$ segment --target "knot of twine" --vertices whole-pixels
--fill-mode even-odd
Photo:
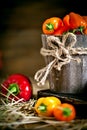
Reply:
[[[34,79],[39,83],[36,84],[40,85],[44,85],[47,78],[51,70],[54,68],[59,71],[60,71],[63,65],[70,63],[71,60],[74,60],[78,62],[79,63],[81,62],[80,58],[76,57],[77,58],[73,58],[72,55],[76,55],[87,54],[87,48],[83,48],[81,47],[77,48],[73,48],[76,43],[77,39],[76,40],[76,35],[75,35],[72,33],[68,33],[64,35],[63,35],[61,40],[59,37],[53,36],[48,36],[47,39],[47,44],[49,48],[50,49],[47,49],[43,47],[41,48],[40,53],[44,56],[49,56],[53,57],[53,61],[52,59],[49,64],[45,65],[47,66],[43,68],[36,72],[35,77],[34,75]],[[71,42],[67,42],[67,41],[69,38],[69,36],[71,40],[69,41]]]

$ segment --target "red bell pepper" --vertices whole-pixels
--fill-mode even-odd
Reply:
[[[64,34],[66,31],[67,33],[67,29],[68,30],[66,26],[63,26],[59,28],[54,32],[55,37],[56,36],[60,36]]]
[[[30,79],[26,76],[22,74],[13,74],[9,76],[7,77],[9,78],[5,79],[5,80],[2,84],[2,93],[8,97],[8,100],[10,96],[10,99],[15,98],[13,99],[18,100],[22,98],[23,98],[24,101],[26,101],[30,99],[32,95],[32,87]]]
[[[67,31],[71,29],[70,26],[70,21],[69,23],[70,18],[69,14],[65,15],[63,18],[63,22],[65,26],[67,29]]]
[[[83,27],[83,29],[86,28],[87,25],[86,22],[82,16],[76,13],[72,12],[70,12],[69,15],[70,18],[69,19],[70,27],[73,29],[80,28],[78,27]]]
[[[85,18],[82,17],[84,16],[79,15],[79,14],[74,12],[70,12],[70,13],[64,16],[63,21],[63,22],[67,29],[67,31],[71,32],[75,34],[83,34],[84,33],[84,29],[85,29],[87,25],[87,21],[86,23]]]

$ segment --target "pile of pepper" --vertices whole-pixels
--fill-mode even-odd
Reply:
[[[38,98],[38,100],[36,102],[34,107],[36,112],[39,116],[49,117],[53,117],[57,120],[62,121],[70,121],[74,119],[75,119],[76,115],[76,111],[75,107],[71,104],[67,103],[62,103],[60,99],[54,96],[47,96],[49,97],[44,97]]]
[[[34,109],[38,116],[51,117],[55,117],[56,120],[65,121],[69,121],[73,120],[76,116],[76,112],[75,108],[72,104],[66,103],[62,103],[60,99],[54,96],[50,96],[46,97],[42,97],[37,99],[34,105]],[[22,74],[16,73],[11,75],[10,75],[3,81],[2,85],[2,89],[1,90],[2,92],[6,97],[7,102],[9,98],[11,100],[15,99],[13,100],[18,100],[23,99],[23,101],[27,101],[31,99],[32,97],[32,85],[30,79],[26,76]]]
[[[52,17],[45,20],[42,25],[42,30],[44,34],[53,35],[58,35],[56,36],[60,35],[63,35],[64,33],[71,32],[75,34],[87,34],[87,16],[82,16],[79,14],[74,12],[70,12],[70,13],[66,15],[62,18],[58,17]]]

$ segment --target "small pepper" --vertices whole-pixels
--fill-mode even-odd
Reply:
[[[70,121],[74,119],[75,119],[76,115],[76,111],[75,107],[71,104],[67,103],[63,103],[54,108],[53,114],[55,118],[56,119],[60,121]]]
[[[83,16],[80,15],[74,12],[70,12],[70,13],[64,16],[63,18],[63,22],[66,27],[66,32],[71,32],[75,34],[84,34],[84,29],[86,28],[87,24],[87,23],[83,17]]]
[[[52,17],[50,18],[45,20],[42,25],[42,30],[44,34],[49,34],[47,35],[53,34],[54,34],[54,33],[59,27],[63,26],[63,23],[61,18],[57,17]]]
[[[65,15],[63,18],[63,22],[66,28],[66,32],[67,31],[71,29],[70,26],[70,21],[69,23],[70,18],[69,14]]]
[[[53,110],[55,106],[61,104],[60,98],[59,100],[58,98],[53,96],[48,96],[50,97],[42,97],[37,100],[34,107],[37,114],[41,116],[46,116],[50,117],[53,116]]]
[[[57,29],[54,33],[55,36],[60,36],[64,34],[66,31],[67,33],[67,29],[68,30],[66,26],[65,25]]]
[[[75,29],[80,27],[84,27],[82,28],[85,29],[87,24],[86,22],[81,15],[78,14],[73,12],[70,12],[69,15],[70,19],[69,17],[70,28],[73,29]]]
[[[8,76],[6,80],[5,78],[5,80],[2,84],[2,93],[7,96],[7,98],[8,100],[10,96],[10,99],[14,98],[16,100],[23,98],[25,102],[26,101],[29,100],[31,98],[32,94],[32,87],[30,79],[26,76],[22,74],[13,74],[9,76]],[[13,95],[14,93],[14,97]]]

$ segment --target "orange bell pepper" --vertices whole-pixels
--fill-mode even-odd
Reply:
[[[71,104],[67,103],[63,103],[61,104],[54,108],[54,109],[53,113],[55,118],[60,121],[70,121],[74,119],[75,119],[76,115],[76,111],[75,107]]]
[[[42,25],[42,30],[44,34],[53,34],[59,27],[63,26],[63,23],[61,18],[57,17],[52,17],[50,18],[45,20]]]

